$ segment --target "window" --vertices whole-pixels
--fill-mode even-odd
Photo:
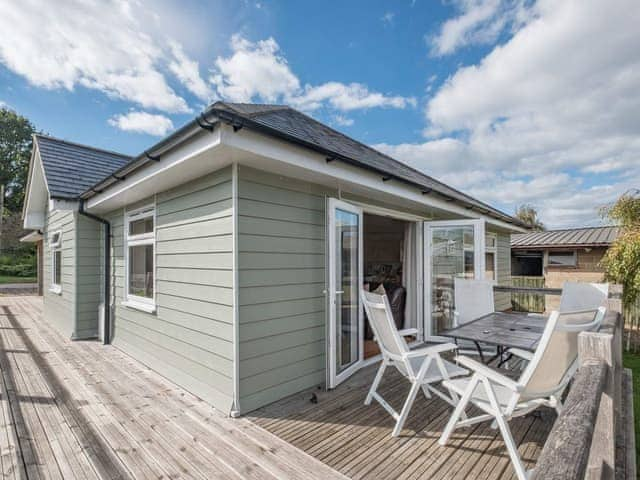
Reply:
[[[62,236],[61,232],[56,232],[51,235],[50,241],[51,257],[51,264],[52,274],[50,291],[60,294],[62,290],[61,274],[62,270]]]
[[[569,267],[575,267],[577,263],[576,252],[574,251],[557,251],[555,252],[549,252],[548,257],[548,266]]]
[[[497,235],[492,233],[485,234],[485,279],[488,279],[496,281],[497,279]]]
[[[126,214],[125,220],[126,252],[126,279],[125,286],[126,290],[125,305],[150,312],[155,311],[154,281],[155,265],[155,248],[154,207],[146,207]]]

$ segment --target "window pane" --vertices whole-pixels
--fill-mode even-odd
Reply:
[[[474,278],[474,252],[468,250],[464,252],[464,278]]]
[[[153,232],[153,217],[151,216],[138,220],[134,220],[129,223],[129,235],[138,235]]]
[[[487,248],[495,248],[496,246],[496,237],[492,235],[488,235],[485,237],[486,247]]]
[[[548,264],[552,266],[575,266],[575,256],[574,252],[557,252],[555,253],[549,253]]]
[[[142,245],[129,247],[129,294],[142,297],[153,298],[153,274],[154,270],[153,265],[153,245]]]
[[[496,280],[495,263],[495,253],[491,252],[485,252],[485,279]]]
[[[61,250],[57,250],[55,251],[54,252],[54,284],[59,285],[61,284],[61,269],[62,265],[61,256]]]

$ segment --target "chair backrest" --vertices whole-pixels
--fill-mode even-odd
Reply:
[[[559,309],[560,312],[575,311],[579,310],[596,309],[601,306],[606,306],[608,297],[609,287],[608,283],[565,282],[563,285]]]
[[[583,331],[590,331],[598,328],[604,318],[606,310],[603,306],[586,310],[570,312],[563,312],[553,311],[547,322],[545,329],[533,357],[520,377],[520,382],[524,387],[523,398],[536,398],[550,395],[563,389],[577,368],[578,344],[578,334]]]
[[[390,305],[387,296],[361,290],[361,295],[364,307],[369,321],[379,346],[383,354],[390,354],[393,356],[400,356],[409,351],[408,347],[405,341],[399,334],[394,321]]]
[[[454,278],[454,299],[456,315],[458,324],[463,324],[488,314],[493,313],[495,309],[493,288],[495,281],[489,280]]]

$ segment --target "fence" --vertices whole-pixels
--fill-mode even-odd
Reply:
[[[511,292],[511,304],[514,311],[541,313],[545,312],[545,296],[541,294],[526,292]],[[545,281],[544,277],[536,276],[511,276],[511,286],[516,287],[545,288]]]

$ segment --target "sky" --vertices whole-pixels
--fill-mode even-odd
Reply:
[[[598,210],[625,192],[640,187],[640,3],[636,0],[419,0],[369,1],[185,0],[60,0],[54,1],[0,0],[0,103],[29,118],[39,130],[60,138],[130,154],[138,154],[218,100],[288,104],[347,134],[511,214],[520,204],[533,204],[548,229],[603,224]]]

